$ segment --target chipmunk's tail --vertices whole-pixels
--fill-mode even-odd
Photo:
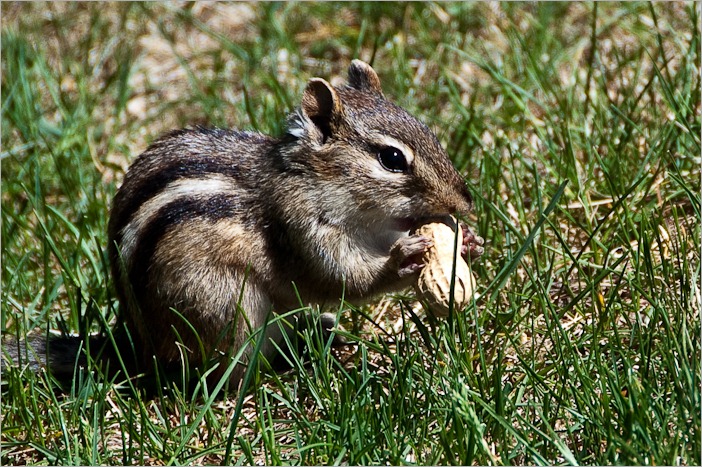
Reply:
[[[1,372],[2,385],[6,383],[7,372],[10,367],[16,367],[23,371],[37,372],[45,369],[61,383],[71,382],[79,372],[88,368],[89,358],[102,370],[104,375],[112,376],[121,370],[131,374],[136,370],[135,359],[126,332],[116,331],[111,336],[103,335],[95,335],[88,337],[56,334],[34,335],[20,340],[11,336],[4,337],[2,341]]]

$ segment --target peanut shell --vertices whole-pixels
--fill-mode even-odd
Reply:
[[[416,233],[425,236],[433,241],[433,245],[424,255],[425,267],[421,270],[418,281],[415,287],[420,299],[426,303],[433,314],[438,317],[447,317],[449,313],[449,304],[451,293],[451,276],[453,271],[454,255],[456,260],[455,275],[455,283],[453,292],[454,310],[461,310],[470,300],[474,292],[476,284],[469,266],[460,254],[463,238],[461,227],[452,216],[444,222],[434,222],[421,226]]]

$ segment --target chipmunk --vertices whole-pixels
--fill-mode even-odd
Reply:
[[[242,362],[231,373],[230,382],[238,383],[256,344],[248,338],[267,324],[274,315],[310,305],[365,301],[382,293],[403,289],[417,279],[423,253],[430,245],[429,239],[409,232],[433,217],[455,213],[466,214],[473,204],[465,183],[430,129],[384,97],[378,75],[368,64],[355,59],[348,69],[348,84],[336,88],[321,78],[310,79],[303,93],[300,107],[288,117],[286,133],[278,138],[250,132],[200,128],[177,130],[157,140],[132,163],[114,200],[109,223],[109,256],[123,321],[129,331],[141,369],[151,371],[154,360],[164,365],[180,365],[183,357],[196,367],[206,361],[221,361],[211,376],[218,379],[225,373],[230,358],[246,345]],[[261,355],[271,357],[282,336],[280,326],[272,323],[266,330]],[[482,253],[482,239],[466,229],[462,254],[475,257]],[[50,338],[47,351],[66,350]]]

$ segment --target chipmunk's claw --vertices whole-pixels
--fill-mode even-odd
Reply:
[[[461,222],[461,226],[463,234],[463,240],[461,250],[461,255],[466,258],[470,258],[472,260],[477,260],[484,252],[484,239],[476,234],[465,224]]]
[[[414,274],[421,270],[425,265],[423,261],[422,256],[434,243],[426,237],[419,235],[411,235],[413,236],[404,237],[397,241],[393,247],[391,254],[396,260],[398,264],[398,275],[401,277],[406,277]]]

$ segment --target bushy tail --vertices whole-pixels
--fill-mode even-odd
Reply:
[[[5,383],[7,370],[11,367],[16,367],[24,371],[38,372],[45,369],[61,383],[71,382],[78,372],[87,368],[89,363],[88,355],[107,376],[115,375],[119,370],[126,370],[128,374],[136,374],[134,353],[125,332],[114,332],[111,337],[106,335],[96,335],[85,338],[81,336],[75,336],[56,334],[30,336],[20,341],[14,337],[7,337],[2,339],[2,366],[1,371],[3,384]]]

